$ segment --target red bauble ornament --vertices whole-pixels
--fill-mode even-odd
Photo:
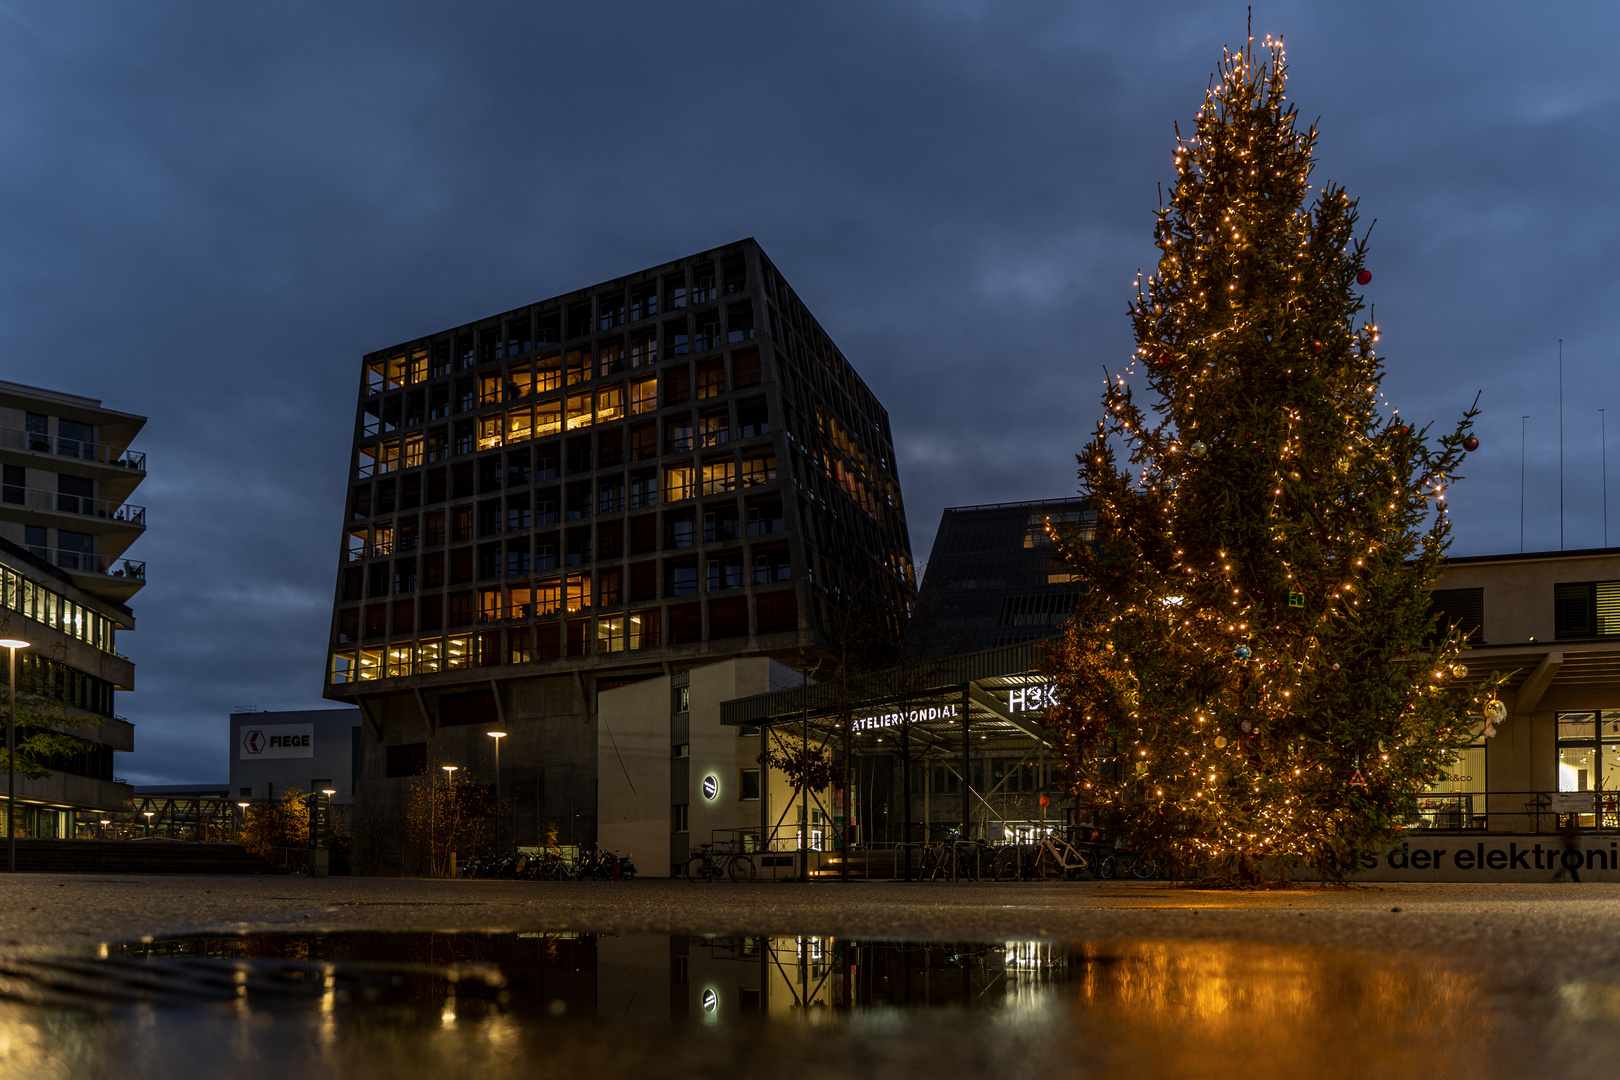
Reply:
[[[1171,357],[1168,352],[1161,352],[1158,356],[1157,360],[1158,366],[1162,369],[1170,367]]]
[[[1463,445],[1465,451],[1472,452],[1478,449],[1479,441],[1476,437],[1471,436],[1464,440]]]
[[[1039,799],[1039,805],[1044,808],[1050,806],[1050,798],[1046,795],[1042,794]]]
[[[1319,341],[1312,341],[1312,351],[1313,355],[1320,355],[1322,351],[1322,343]]]
[[[1358,274],[1356,279],[1358,284],[1363,286],[1367,285],[1371,282],[1372,278],[1370,271],[1363,269]]]

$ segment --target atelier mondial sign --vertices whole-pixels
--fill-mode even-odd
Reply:
[[[947,704],[899,712],[892,712],[854,719],[852,730],[856,732],[896,727],[906,723],[937,721],[953,721],[961,715],[961,705]],[[1057,704],[1055,683],[1007,689],[1009,713],[1042,712]]]

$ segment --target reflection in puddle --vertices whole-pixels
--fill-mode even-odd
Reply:
[[[700,937],[643,935],[365,933],[180,938],[109,947],[101,960],[10,966],[0,977],[0,1069],[5,1076],[277,1076],[306,1072],[350,1078],[469,1075],[670,1076],[1059,1076],[1426,1077],[1516,1075],[1502,1018],[1476,979],[1426,962],[1323,949],[1195,941],[1056,944],[1040,942],[911,943],[808,937]],[[1586,1013],[1612,1009],[1596,987],[1579,994]]]

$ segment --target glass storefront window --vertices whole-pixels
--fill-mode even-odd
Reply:
[[[1557,715],[1558,790],[1562,793],[1596,792],[1593,813],[1578,815],[1578,824],[1583,827],[1596,827],[1600,813],[1603,827],[1620,827],[1620,709],[1563,713]]]

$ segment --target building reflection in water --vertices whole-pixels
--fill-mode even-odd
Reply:
[[[797,1074],[1074,1076],[1118,1071],[1143,1076],[1273,1076],[1490,1077],[1513,1074],[1518,1058],[1480,980],[1433,962],[1337,950],[1212,941],[912,943],[804,936],[336,933],[183,938],[108,947],[105,960],[13,971],[6,976],[0,1038],[0,1074],[8,1076],[197,1076],[201,1070],[247,1077],[305,1070],[354,1078],[458,1075],[515,1076],[562,1069],[572,1076]],[[1596,1002],[1612,991],[1587,986],[1577,996],[1589,1022]]]

